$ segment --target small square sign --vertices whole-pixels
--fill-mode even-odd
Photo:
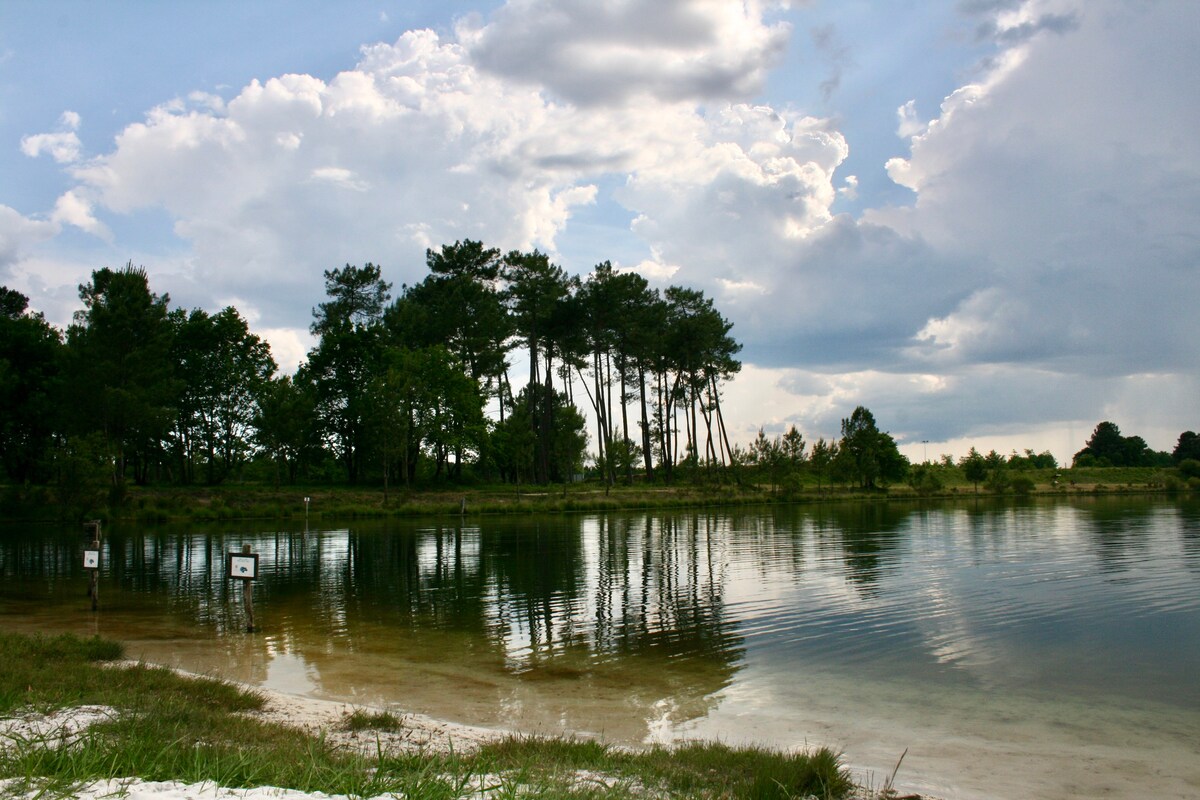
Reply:
[[[258,554],[228,553],[227,558],[229,577],[250,580],[257,578]]]
[[[84,569],[93,570],[99,569],[100,565],[100,550],[87,549],[84,551],[83,562]]]

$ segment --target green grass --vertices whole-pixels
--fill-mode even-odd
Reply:
[[[395,731],[401,729],[402,721],[397,717],[389,712],[374,712],[356,709],[343,720],[343,726],[346,730],[355,732],[370,731]]]
[[[102,662],[119,659],[124,651],[120,643],[98,638],[81,638],[70,635],[47,637],[0,633],[0,713],[11,713],[14,709],[27,708],[43,711],[84,704],[109,705],[137,710],[151,698],[161,704],[234,712],[261,708],[262,698],[217,681],[188,681],[163,668],[140,665],[118,670],[103,667]]]
[[[811,753],[790,754],[762,747],[733,747],[711,742],[697,742],[674,748],[657,747],[644,751],[623,751],[592,741],[528,738],[512,738],[480,750],[479,758],[492,760],[493,766],[541,783],[559,781],[559,788],[571,788],[563,782],[563,775],[574,779],[581,770],[617,779],[613,787],[594,786],[604,791],[597,796],[611,796],[621,790],[633,797],[650,792],[672,797],[749,798],[756,800],[785,800],[789,798],[838,798],[846,796],[854,786],[836,753],[824,748]]]
[[[361,797],[393,794],[412,800],[452,800],[471,797],[482,784],[496,800],[523,798],[586,800],[593,798],[707,798],[723,800],[814,797],[829,799],[844,798],[853,787],[836,753],[789,754],[762,748],[732,748],[710,742],[632,752],[593,741],[512,737],[469,754],[360,754],[334,748],[326,740],[241,713],[262,708],[261,696],[221,681],[183,676],[161,667],[103,667],[103,662],[121,657],[119,644],[96,638],[24,636],[0,632],[0,715],[13,716],[31,709],[43,712],[87,703],[115,708],[113,718],[95,723],[73,743],[64,745],[58,736],[0,741],[0,778],[16,779],[8,787],[9,794],[38,793],[52,797],[67,797],[82,784],[98,780],[136,777],[146,780],[212,781],[227,788],[273,786]],[[393,730],[401,725],[396,716],[362,711],[349,715],[346,724],[357,730]]]

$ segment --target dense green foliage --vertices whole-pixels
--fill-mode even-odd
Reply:
[[[1091,437],[1084,448],[1075,454],[1073,464],[1080,467],[1095,466],[1137,467],[1144,466],[1169,466],[1171,462],[1171,455],[1152,451],[1141,436],[1124,437],[1115,423],[1104,421],[1097,425]],[[1186,433],[1180,436],[1182,445]]]
[[[532,483],[569,482],[582,473],[588,442],[584,406],[595,421],[595,470],[607,484],[633,481],[634,473],[671,480],[679,467],[726,470],[734,459],[720,408],[722,383],[740,369],[730,325],[701,292],[679,287],[651,291],[644,278],[601,263],[586,280],[570,276],[541,253],[500,252],[466,240],[426,252],[429,275],[415,286],[402,286],[395,300],[379,265],[350,266],[325,271],[325,301],[315,306],[311,331],[318,341],[294,376],[278,376],[269,348],[232,306],[216,313],[170,308],[169,297],[155,293],[143,268],[99,269],[79,291],[83,306],[64,336],[27,308],[27,298],[4,287],[0,296],[0,397],[7,412],[0,423],[4,473],[17,486],[51,485],[68,516],[102,504],[121,506],[131,485],[216,485],[228,480],[412,485],[431,481]],[[509,374],[516,350],[523,350],[530,374],[521,393],[514,393]]]
[[[426,251],[427,277],[393,295],[379,265],[347,266],[325,272],[325,299],[312,310],[315,345],[294,375],[278,375],[269,348],[232,306],[218,311],[172,309],[142,268],[98,269],[80,290],[82,307],[65,333],[54,329],[19,293],[0,286],[0,459],[9,488],[0,494],[0,516],[52,504],[60,516],[129,511],[130,486],[214,486],[232,480],[240,483],[383,486],[385,505],[392,486],[423,487],[567,484],[587,475],[604,486],[686,482],[709,487],[747,487],[787,499],[808,488],[873,492],[900,485],[926,497],[964,481],[993,493],[1032,491],[1029,474],[1058,468],[1051,453],[969,453],[956,464],[951,456],[912,469],[894,440],[862,405],[842,422],[840,439],[810,443],[794,426],[772,438],[764,431],[746,448],[731,443],[722,412],[723,387],[741,368],[731,325],[701,292],[683,287],[653,290],[642,276],[601,263],[585,278],[569,275],[538,251],[505,253],[468,240]],[[1106,420],[1074,459],[1074,467],[1178,468],[1156,484],[1188,486],[1190,463],[1200,459],[1200,436],[1184,431],[1173,453],[1156,453]],[[518,353],[529,367],[523,388],[515,392],[509,375]]]
[[[49,454],[55,429],[52,420],[63,367],[61,336],[40,314],[27,315],[27,297],[0,286],[0,410],[0,457],[3,468],[14,482],[44,481],[49,473]]]
[[[1200,436],[1192,431],[1186,431],[1180,435],[1176,446],[1171,455],[1172,461],[1177,464],[1187,460],[1200,461]]]
[[[895,441],[889,434],[878,429],[873,414],[866,408],[858,406],[850,417],[842,421],[842,438],[839,449],[843,470],[855,478],[861,488],[875,488],[879,482],[887,483],[902,479],[907,471],[908,461],[898,451]]]

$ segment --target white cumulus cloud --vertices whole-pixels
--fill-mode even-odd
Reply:
[[[902,86],[883,109],[886,136],[894,123],[907,151],[885,164],[854,166],[882,170],[911,192],[912,204],[838,215],[834,204],[863,195],[857,176],[843,174],[853,143],[837,119],[764,102],[761,92],[791,30],[752,0],[623,0],[619,2],[512,0],[488,18],[468,17],[448,36],[424,29],[363,47],[358,63],[335,75],[282,74],[250,82],[223,98],[199,91],[162,104],[119,132],[109,151],[84,160],[77,116],[61,118],[58,131],[24,137],[22,152],[53,157],[75,182],[43,222],[0,206],[0,265],[13,264],[33,245],[67,225],[110,236],[101,219],[152,209],[166,213],[185,253],[174,260],[177,301],[206,306],[228,297],[252,298],[282,363],[294,363],[310,341],[304,331],[322,291],[321,270],[372,260],[395,284],[424,277],[424,249],[467,237],[499,247],[555,251],[579,215],[619,204],[638,250],[592,253],[592,261],[621,260],[652,280],[701,287],[734,323],[747,366],[734,393],[771,400],[771,414],[748,409],[739,427],[802,421],[829,436],[853,404],[868,404],[886,427],[903,436],[948,441],[972,431],[1093,417],[1148,401],[1130,382],[1153,382],[1162,413],[1175,413],[1200,372],[1194,299],[1200,292],[1200,243],[1193,230],[1200,204],[1200,109],[1189,81],[1200,69],[1200,4],[1106,0],[1032,0],[971,6],[993,51],[924,120],[917,114],[913,88]],[[850,28],[838,28],[838,43],[857,48]]]
[[[779,60],[791,29],[784,23],[766,24],[761,3],[726,0],[628,0],[603,4],[588,0],[510,0],[485,27],[460,26],[460,33],[475,63],[492,73],[546,88],[558,98],[574,104],[618,103],[636,97],[668,102],[743,99],[754,96],[764,84],[768,70]]]
[[[51,222],[28,218],[9,206],[0,204],[0,273],[6,273],[10,267],[22,259],[30,248],[36,244],[52,237],[58,232],[58,226]]]
[[[33,134],[22,137],[20,145],[21,153],[34,159],[44,153],[49,155],[59,164],[71,164],[81,159],[82,143],[76,132],[81,125],[81,116],[76,112],[68,110],[60,114],[59,123],[60,130],[56,132]]]
[[[1200,292],[1200,245],[1193,233],[1194,213],[1200,209],[1200,143],[1190,133],[1200,121],[1196,103],[1178,103],[1178,77],[1200,69],[1194,31],[1200,30],[1200,7],[1159,4],[1090,3],[1077,5],[1030,2],[1011,12],[1003,28],[1070,12],[1071,25],[1050,25],[1037,37],[1020,37],[981,80],[948,97],[940,117],[913,140],[911,157],[892,165],[897,180],[917,190],[916,208],[903,213],[882,212],[873,217],[988,267],[985,280],[949,314],[932,319],[919,338],[933,356],[969,362],[1023,362],[1118,374],[1150,365],[1175,370],[1195,369],[1200,363],[1190,341],[1199,331],[1184,299]]]
[[[21,152],[30,157],[37,157],[44,153],[50,155],[57,163],[71,163],[77,161],[80,157],[82,144],[76,133],[72,131],[36,134],[23,137],[21,141]]]
[[[65,223],[77,227],[106,241],[112,241],[111,231],[94,216],[92,205],[79,191],[71,190],[62,195],[57,199],[51,219],[57,223]]]

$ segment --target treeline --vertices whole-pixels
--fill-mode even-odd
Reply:
[[[1179,474],[1188,479],[1200,477],[1200,439],[1194,432],[1186,431],[1181,434],[1172,453],[1152,450],[1140,436],[1123,437],[1116,423],[1104,421],[1097,425],[1084,447],[1074,455],[1070,467],[1074,469],[1105,468],[1178,468]],[[1011,489],[1019,493],[1031,492],[1035,484],[1027,473],[1032,470],[1057,470],[1060,466],[1048,450],[1038,454],[1027,448],[1022,456],[1013,451],[1007,458],[993,450],[985,455],[973,447],[955,464],[951,456],[943,456],[938,466],[948,469],[955,468],[977,490],[982,483],[990,492],[1002,492]],[[932,465],[914,468],[909,483],[918,490],[935,491],[941,488],[941,476]]]
[[[1057,484],[1058,476],[1046,479],[1045,472],[1060,469],[1057,460],[1048,450],[1037,454],[1031,449],[1004,455],[993,449],[984,455],[974,445],[959,459],[945,453],[932,462],[912,464],[899,451],[891,435],[878,429],[873,414],[861,405],[841,423],[842,438],[828,441],[823,438],[809,446],[801,432],[793,426],[786,433],[769,438],[762,429],[747,449],[734,447],[734,463],[745,466],[754,480],[782,494],[793,494],[815,484],[818,493],[833,485],[873,489],[903,482],[922,495],[936,494],[959,483],[971,483],[977,492],[982,484],[988,492],[1000,494],[1010,491],[1020,494],[1032,492],[1036,483],[1031,475],[1040,470],[1044,481]],[[1181,478],[1194,488],[1200,488],[1200,436],[1191,431],[1182,432],[1172,453],[1151,450],[1140,436],[1123,437],[1115,423],[1107,421],[1099,423],[1084,448],[1075,454],[1070,468],[1176,468],[1178,472],[1159,474],[1163,486],[1182,485]]]
[[[326,299],[313,310],[314,347],[294,376],[279,375],[269,347],[233,306],[216,313],[169,307],[169,297],[153,292],[143,268],[97,269],[79,291],[83,306],[65,332],[55,329],[17,292],[0,287],[0,449],[5,473],[13,484],[55,484],[67,492],[99,475],[118,493],[126,483],[218,484],[232,478],[394,484],[441,478],[543,483],[569,480],[581,472],[589,437],[581,407],[592,412],[596,472],[609,484],[635,476],[671,481],[680,467],[728,468],[734,458],[721,407],[722,385],[741,368],[730,324],[700,291],[676,286],[659,292],[638,275],[601,263],[585,278],[569,275],[539,251],[503,253],[470,240],[427,251],[428,276],[396,294],[373,263],[325,272]],[[514,393],[511,369],[518,349],[529,367],[524,386]]]
[[[1166,467],[1177,465],[1183,461],[1200,459],[1200,440],[1195,432],[1186,431],[1181,434],[1172,453],[1152,450],[1141,436],[1123,436],[1118,426],[1110,421],[1103,421],[1097,425],[1084,447],[1073,456],[1073,467]]]
[[[758,484],[789,492],[814,483],[819,491],[836,483],[870,490],[906,480],[918,492],[937,492],[950,476],[997,490],[1016,485],[1027,470],[1058,468],[1051,453],[978,454],[912,466],[861,405],[842,422],[840,439],[808,443],[796,428],[771,439],[763,432],[745,448],[732,443],[722,414],[722,386],[741,368],[731,326],[702,292],[675,286],[660,292],[635,273],[618,272],[606,261],[584,278],[569,275],[538,251],[504,253],[469,240],[426,252],[427,276],[393,294],[378,265],[347,266],[325,272],[325,299],[312,310],[315,345],[294,376],[280,375],[269,348],[233,306],[214,313],[170,307],[168,296],[154,293],[142,268],[98,269],[80,289],[81,308],[65,332],[54,328],[17,292],[0,286],[0,464],[13,487],[53,486],[59,503],[89,505],[98,487],[109,487],[109,503],[121,501],[126,484],[216,485],[231,479],[281,483],[415,484],[432,481],[535,483],[566,482],[580,475],[592,439],[591,473],[605,484],[676,480],[682,475]],[[1200,459],[1200,436],[1183,432],[1173,453],[1155,453],[1139,438],[1103,421],[1074,460],[1074,466],[1178,466],[1189,476]],[[518,351],[529,369],[522,388],[514,392],[511,372]],[[589,410],[595,428],[587,431],[583,409]]]
[[[819,493],[836,482],[868,490],[883,488],[906,477],[910,470],[909,460],[899,452],[896,442],[889,432],[880,431],[871,410],[859,405],[849,417],[841,421],[841,439],[827,441],[823,436],[809,447],[802,433],[793,425],[785,433],[769,439],[761,428],[756,439],[745,449],[734,447],[734,462],[753,468],[757,478],[784,493],[793,493],[810,481],[815,481]]]

